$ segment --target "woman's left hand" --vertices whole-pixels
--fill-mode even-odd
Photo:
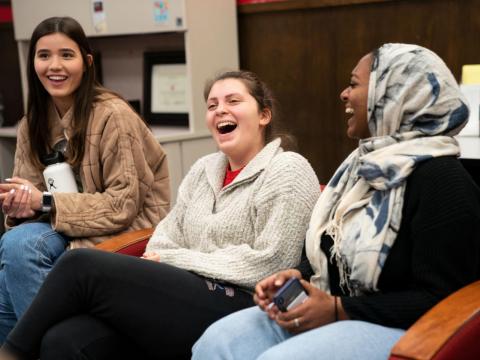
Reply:
[[[3,213],[13,218],[27,218],[31,217],[35,214],[35,210],[40,210],[41,206],[42,192],[37,189],[34,185],[27,180],[18,177],[14,177],[10,179],[9,178],[7,183],[0,184],[2,207]]]
[[[301,280],[302,284],[307,291],[309,297],[301,304],[286,312],[279,312],[275,320],[281,327],[294,334],[300,333],[308,330],[322,326],[335,321],[335,297],[330,295],[315,287],[305,280]]]

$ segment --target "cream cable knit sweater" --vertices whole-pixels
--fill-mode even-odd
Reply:
[[[176,205],[163,221],[159,223],[147,247],[147,251],[154,251],[160,255],[160,261],[191,271],[203,276],[236,284],[251,290],[259,280],[279,270],[295,266],[299,263],[305,235],[312,210],[319,195],[319,185],[317,177],[307,160],[297,153],[283,152],[278,138],[267,145],[240,173],[232,183],[222,189],[223,181],[228,161],[225,155],[220,152],[208,155],[198,160],[192,167],[180,186]]]

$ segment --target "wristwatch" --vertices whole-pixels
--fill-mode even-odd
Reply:
[[[53,202],[53,197],[51,193],[49,192],[43,192],[41,204],[41,211],[47,213],[51,211],[52,210]]]

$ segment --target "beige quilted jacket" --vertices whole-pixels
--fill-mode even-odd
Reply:
[[[103,94],[95,104],[88,128],[86,140],[87,145],[79,173],[84,193],[54,193],[56,210],[50,220],[54,229],[58,232],[74,238],[70,247],[80,247],[91,246],[123,231],[155,226],[169,212],[170,200],[169,179],[166,154],[149,129],[124,101],[109,94]],[[34,167],[29,158],[26,119],[21,120],[18,130],[14,170],[14,175],[30,180],[39,190],[46,190],[41,170]],[[52,146],[60,139],[71,134],[72,108],[60,119],[52,104],[49,111],[50,130],[52,134]]]

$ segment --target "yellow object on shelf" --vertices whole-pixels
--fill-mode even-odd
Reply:
[[[480,84],[480,64],[476,64],[472,65],[463,65],[462,70],[462,84]]]

